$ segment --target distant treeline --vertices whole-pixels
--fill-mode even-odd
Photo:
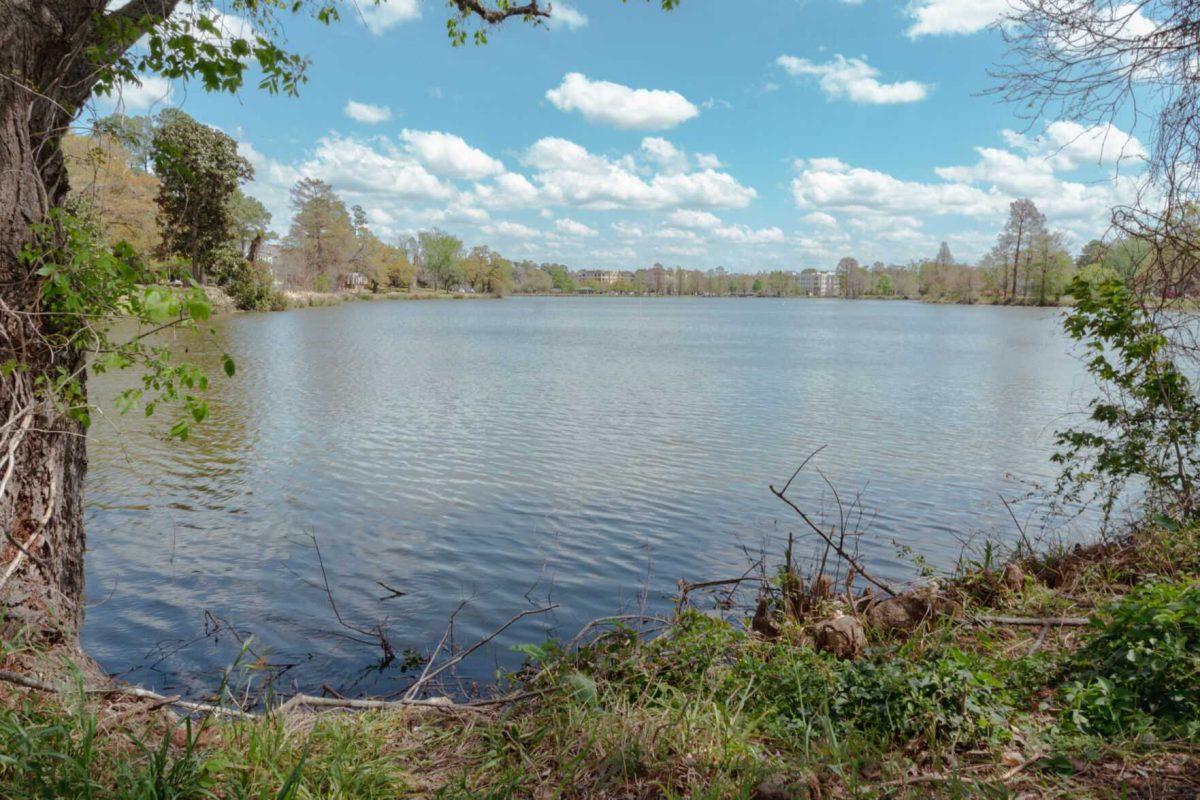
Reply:
[[[749,273],[656,264],[647,268],[571,270],[564,264],[511,261],[484,244],[468,249],[457,236],[435,229],[386,241],[372,230],[362,206],[347,206],[328,182],[314,178],[302,178],[291,190],[292,218],[282,238],[271,232],[271,215],[261,203],[240,188],[254,171],[230,137],[172,108],[152,117],[112,116],[99,121],[89,136],[67,136],[64,147],[75,206],[91,218],[111,245],[124,241],[168,279],[189,278],[225,287],[241,308],[280,307],[280,290],[332,291],[349,289],[374,292],[417,289],[480,293],[603,293],[649,295],[893,298],[962,303],[983,302],[1050,305],[1060,303],[1073,276],[1083,270],[1128,281],[1143,268],[1151,248],[1132,238],[1109,244],[1093,240],[1074,256],[1065,248],[1063,235],[1048,228],[1045,217],[1029,199],[1016,200],[992,250],[975,265],[958,261],[944,242],[935,257],[907,264],[861,263],[851,255],[840,259],[833,276],[813,270],[772,269]]]

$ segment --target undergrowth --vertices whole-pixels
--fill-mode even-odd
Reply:
[[[1048,631],[970,626],[950,616],[903,637],[877,637],[861,658],[846,661],[815,650],[792,630],[769,640],[747,632],[742,624],[683,610],[664,633],[650,640],[617,626],[577,651],[554,642],[524,647],[532,663],[501,681],[535,692],[533,698],[484,715],[405,710],[360,714],[280,715],[235,722],[170,719],[134,705],[117,710],[80,694],[52,697],[5,688],[0,694],[0,797],[16,800],[57,797],[129,800],[148,798],[614,798],[957,797],[1188,797],[1200,781],[1200,588],[1194,573],[1179,569],[1197,550],[1194,530],[1176,534],[1168,564],[1154,532],[1103,551],[1103,560],[1089,560],[1079,551],[1053,554],[1040,563],[1027,563],[1030,577],[1020,591],[988,593],[988,607],[1018,614],[1049,607],[1057,614],[1091,611],[1092,627]],[[967,616],[982,609],[964,592]],[[1049,589],[1043,576],[1053,573],[1060,588]]]

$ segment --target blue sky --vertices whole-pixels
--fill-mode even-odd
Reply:
[[[933,254],[943,239],[961,259],[977,259],[992,243],[1011,199],[1030,195],[1073,246],[1104,233],[1108,207],[1132,194],[1143,145],[1120,129],[1088,130],[1063,119],[1029,122],[985,91],[991,84],[986,71],[1004,55],[1000,35],[985,26],[1006,7],[1005,0],[686,0],[671,14],[634,0],[577,0],[555,3],[556,17],[546,28],[511,23],[492,32],[488,46],[452,48],[445,35],[446,7],[437,0],[391,0],[382,8],[347,9],[344,21],[327,28],[300,16],[284,21],[288,46],[313,58],[300,98],[276,97],[248,88],[236,96],[207,95],[196,87],[150,78],[121,92],[128,113],[144,113],[171,103],[233,135],[258,172],[248,191],[268,204],[282,233],[288,222],[287,188],[301,176],[324,177],[349,202],[363,205],[377,231],[388,238],[435,225],[515,258],[562,261],[572,266],[642,267],[654,263],[744,271],[832,266],[842,255],[898,263]],[[234,16],[223,18],[232,35],[245,28]]]

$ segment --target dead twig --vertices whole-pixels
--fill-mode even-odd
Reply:
[[[438,675],[458,664],[474,652],[490,642],[514,624],[526,617],[548,612],[558,608],[558,604],[553,604],[543,607],[522,611],[512,617],[504,624],[447,660],[435,669],[429,669],[434,662],[430,661],[422,675],[409,689],[404,697],[409,700],[416,698],[424,687]]]
[[[971,622],[978,624],[988,624],[1026,626],[1061,627],[1082,627],[1091,624],[1091,619],[1084,617],[1027,617],[980,615],[972,618]]]
[[[821,529],[799,506],[786,496],[785,492],[798,473],[798,469],[784,486],[783,490],[776,489],[773,485],[769,486],[770,491],[779,499],[795,511],[807,526],[815,533],[864,579],[890,596],[896,596],[897,592],[886,583],[876,578],[866,571],[855,557],[846,551],[843,545],[834,540],[832,536]],[[806,459],[801,468],[820,452],[821,448],[816,451]]]

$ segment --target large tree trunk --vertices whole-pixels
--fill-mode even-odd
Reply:
[[[72,349],[52,346],[47,338],[52,323],[39,312],[40,281],[20,255],[33,238],[31,226],[44,221],[50,209],[63,203],[68,188],[60,144],[63,133],[91,90],[81,67],[81,53],[94,15],[103,9],[103,1],[4,0],[0,5],[0,363],[18,367],[0,372],[0,530],[0,636],[7,641],[19,636],[51,644],[73,644],[82,617],[84,535],[82,517],[86,457],[84,433],[79,424],[65,415],[45,385],[56,376],[80,370],[82,356]]]

